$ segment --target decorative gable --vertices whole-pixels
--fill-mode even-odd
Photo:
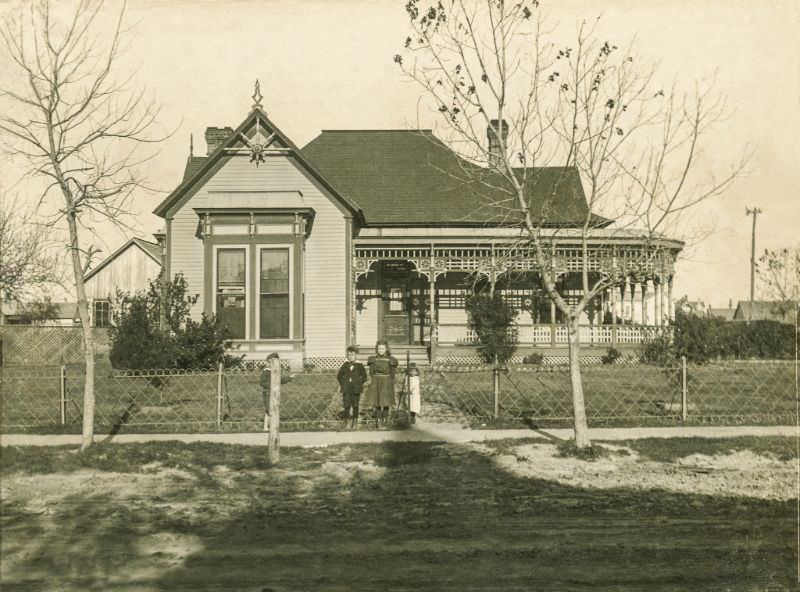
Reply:
[[[231,157],[247,157],[250,164],[257,168],[265,164],[271,157],[289,157],[302,169],[315,180],[330,197],[359,221],[363,218],[359,209],[355,204],[340,194],[329,182],[305,157],[297,146],[269,119],[260,102],[261,98],[259,87],[257,82],[252,111],[235,131],[228,128],[213,128],[213,144],[207,157],[201,159],[191,156],[182,183],[153,211],[158,216],[169,218],[191,192],[211,173],[219,168],[223,162]]]

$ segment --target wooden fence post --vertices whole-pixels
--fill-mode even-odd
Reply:
[[[222,417],[223,384],[223,374],[224,366],[221,361],[218,365],[216,407],[216,426],[218,430],[221,429]]]
[[[688,393],[687,376],[687,359],[684,354],[681,358],[681,383],[682,387],[681,408],[681,413],[682,421],[686,421],[688,413],[688,408],[687,397]]]
[[[493,419],[497,418],[499,414],[499,393],[500,389],[499,380],[500,371],[495,362],[495,364],[492,370],[492,391],[493,413]]]
[[[275,464],[279,463],[280,451],[279,431],[280,421],[281,370],[280,359],[276,357],[270,360],[270,390],[269,409],[268,456],[270,464]]]
[[[63,364],[60,367],[59,383],[60,401],[60,425],[66,425],[67,413],[66,386],[66,370]]]

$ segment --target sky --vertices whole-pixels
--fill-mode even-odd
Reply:
[[[136,70],[135,80],[161,102],[160,124],[174,132],[147,166],[148,181],[163,192],[137,195],[133,204],[135,234],[149,239],[162,223],[151,211],[179,183],[189,150],[189,136],[193,133],[195,154],[205,154],[204,130],[209,126],[237,126],[251,110],[254,80],[260,79],[264,107],[271,119],[301,147],[324,129],[393,129],[432,125],[433,116],[419,110],[420,88],[405,80],[391,58],[400,51],[408,30],[403,0],[190,0],[129,0],[127,24],[133,25],[119,71]],[[757,250],[782,248],[800,242],[799,142],[800,122],[800,3],[790,0],[618,0],[602,3],[585,0],[541,1],[550,21],[566,27],[602,14],[600,33],[620,45],[635,37],[638,56],[660,62],[661,73],[688,83],[717,74],[718,88],[729,96],[730,115],[709,139],[706,156],[711,166],[726,167],[748,146],[756,151],[746,173],[725,194],[701,204],[692,214],[710,230],[703,239],[686,247],[677,268],[674,294],[720,307],[749,297],[751,220],[744,208],[758,206]],[[97,242],[107,256],[130,237],[131,233],[105,228]],[[20,169],[14,163],[0,162],[0,181],[25,195]],[[0,55],[0,81],[15,75],[6,55]],[[12,11],[18,3],[0,0],[0,13]]]

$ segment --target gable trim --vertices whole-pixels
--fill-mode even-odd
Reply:
[[[153,213],[164,219],[172,207],[179,202],[194,185],[200,180],[224,157],[230,158],[233,153],[238,154],[240,150],[235,145],[241,141],[241,134],[260,118],[272,131],[273,135],[286,145],[287,149],[267,153],[292,156],[300,166],[318,182],[322,185],[329,195],[341,204],[348,211],[363,223],[363,214],[356,204],[346,198],[338,191],[332,185],[305,157],[301,151],[267,116],[263,109],[256,107],[250,114],[236,129],[231,136],[214,151],[191,177],[186,179],[157,206]]]

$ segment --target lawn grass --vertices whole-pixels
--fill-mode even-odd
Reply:
[[[87,486],[39,514],[3,499],[4,590],[40,590],[57,581],[60,590],[108,589],[255,590],[642,590],[790,590],[795,585],[795,503],[741,497],[681,494],[663,490],[591,489],[535,478],[520,478],[498,468],[491,456],[466,447],[428,443],[392,443],[310,449],[284,449],[279,467],[269,467],[264,448],[211,444],[158,443],[99,446],[86,456],[61,448],[4,448],[2,462],[3,480],[22,475],[76,472]],[[121,499],[109,489],[93,489],[84,469],[136,483],[129,473],[152,474],[155,466],[183,471],[188,476],[164,475],[170,490],[129,489]],[[695,439],[677,444],[671,454],[693,453],[754,444],[742,439],[712,443]],[[362,466],[373,467],[344,482],[335,475]],[[191,541],[186,556],[173,556],[176,541]],[[783,443],[769,438],[762,450],[779,449]],[[173,547],[157,545],[167,537]],[[646,441],[641,450],[657,445]]]
[[[798,458],[798,443],[796,438],[775,436],[744,436],[732,438],[650,438],[620,441],[613,441],[614,445],[629,447],[639,453],[642,457],[659,462],[672,462],[680,458],[695,454],[700,454],[709,456],[722,455],[738,451],[748,450],[758,455],[766,456],[783,461],[790,461]]]
[[[493,419],[492,376],[490,370],[448,371],[432,370],[426,373],[424,397],[443,403],[470,419],[473,427],[512,427],[528,421],[547,428],[567,425],[572,416],[570,379],[567,367],[543,367],[523,369],[512,368],[500,374],[499,415]],[[688,376],[687,409],[689,423],[758,424],[793,423],[796,419],[794,362],[728,362],[689,367]],[[681,421],[681,377],[679,369],[640,364],[636,365],[584,366],[582,373],[587,415],[592,425],[601,426],[626,425],[674,425]]]

